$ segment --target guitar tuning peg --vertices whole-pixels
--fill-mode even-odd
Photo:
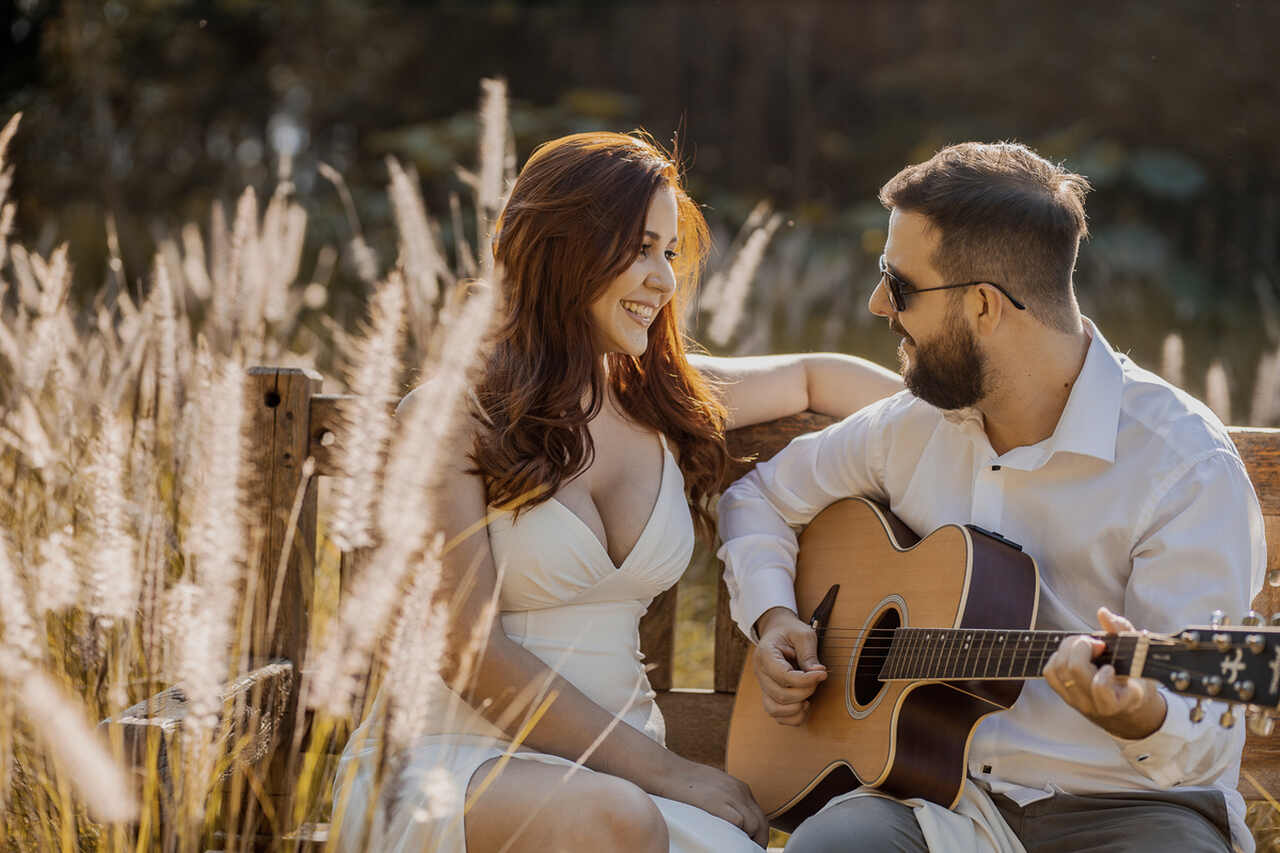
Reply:
[[[1254,610],[1250,609],[1246,615],[1241,619],[1241,624],[1247,626],[1256,626],[1262,624],[1262,618],[1261,614]]]
[[[1271,717],[1265,710],[1255,705],[1248,705],[1246,712],[1246,721],[1249,731],[1256,735],[1263,736],[1270,736],[1275,726],[1275,718]]]
[[[1212,612],[1210,619],[1210,625],[1214,628],[1218,628],[1228,624],[1224,611],[1217,609]]]
[[[1200,723],[1204,718],[1203,699],[1197,699],[1195,704],[1189,713],[1189,718],[1192,723]]]
[[[1236,718],[1230,705],[1221,715],[1219,721],[1220,726],[1225,729],[1232,729],[1236,721]]]

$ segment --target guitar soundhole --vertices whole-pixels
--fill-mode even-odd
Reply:
[[[884,687],[884,683],[878,677],[883,666],[889,645],[890,632],[901,626],[901,616],[897,609],[889,606],[872,625],[865,639],[856,664],[853,687],[855,705],[864,707],[870,704]]]

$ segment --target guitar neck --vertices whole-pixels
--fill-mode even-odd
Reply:
[[[901,627],[894,629],[884,664],[879,676],[881,680],[906,680],[1031,679],[1041,677],[1044,666],[1065,638],[1081,632],[1032,630],[1018,631],[987,629],[940,629]],[[1128,675],[1133,670],[1142,671],[1141,661],[1134,667],[1135,659],[1145,655],[1146,643],[1140,633],[1117,635],[1094,634],[1107,647],[1093,662],[1098,665],[1111,663],[1119,675]]]

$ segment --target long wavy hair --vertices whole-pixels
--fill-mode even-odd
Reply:
[[[590,465],[595,451],[587,426],[601,409],[607,387],[628,417],[663,434],[675,446],[690,505],[704,534],[713,528],[705,500],[718,489],[730,458],[724,440],[726,413],[709,382],[688,364],[682,320],[710,246],[706,222],[683,188],[675,154],[668,156],[648,136],[600,132],[575,134],[547,142],[535,150],[520,173],[497,225],[494,249],[505,306],[477,391],[478,417],[483,420],[471,457],[492,505],[512,507],[518,513],[550,498],[562,485]],[[647,210],[656,191],[665,184],[675,192],[678,208],[678,248],[675,296],[660,311],[648,329],[648,346],[641,357],[611,352],[603,360],[594,348],[589,308],[602,291],[635,260],[641,249]]]

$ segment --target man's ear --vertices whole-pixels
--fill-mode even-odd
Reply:
[[[994,288],[984,284],[979,284],[972,288],[975,315],[974,316],[975,332],[980,335],[990,335],[998,328],[1003,319],[1005,304],[999,291]]]

